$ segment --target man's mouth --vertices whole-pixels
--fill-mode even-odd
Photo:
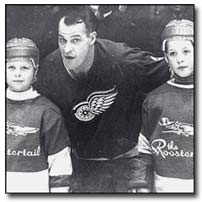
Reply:
[[[72,56],[65,56],[66,59],[71,60],[75,58]]]

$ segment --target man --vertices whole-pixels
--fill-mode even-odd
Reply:
[[[132,49],[121,43],[117,43],[107,40],[96,39],[95,27],[96,23],[95,17],[91,10],[87,7],[76,7],[70,9],[66,16],[61,19],[59,23],[59,36],[58,38],[59,48],[47,57],[42,63],[38,76],[38,82],[37,89],[60,107],[64,115],[69,133],[73,149],[72,153],[74,176],[72,188],[73,192],[129,192],[129,179],[133,176],[131,172],[132,167],[135,165],[137,152],[136,145],[141,124],[141,104],[143,99],[143,95],[142,91],[149,91],[166,81],[169,78],[168,67],[162,67],[162,62],[158,61],[152,61],[150,56],[147,52],[143,52],[138,49]]]

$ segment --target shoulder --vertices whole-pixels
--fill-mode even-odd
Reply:
[[[53,60],[54,59],[58,58],[59,55],[60,57],[60,52],[59,48],[57,49],[44,58],[44,61],[48,60],[49,61]],[[43,60],[42,59],[42,61],[43,61]]]
[[[146,98],[144,102],[144,105],[152,106],[154,107],[155,105],[160,106],[164,104],[168,100],[173,98],[169,96],[172,91],[172,86],[171,86],[166,83],[165,83],[163,84],[149,93]]]
[[[43,59],[40,63],[40,68],[46,65],[47,64],[49,65],[54,64],[60,61],[61,61],[61,56],[60,51],[61,50],[57,49],[51,53]]]
[[[37,99],[36,97],[35,104],[39,110],[41,110],[42,113],[46,113],[53,114],[56,116],[60,117],[61,115],[61,111],[58,106],[57,106],[47,98],[44,96],[39,96]]]
[[[149,98],[153,97],[158,96],[169,93],[171,91],[172,87],[173,86],[168,85],[167,82],[163,84],[155,89],[149,93],[147,97]]]
[[[193,85],[186,85],[173,83],[172,79],[170,80],[169,80],[165,83],[159,87],[155,89],[148,94],[148,97],[162,96],[171,96],[169,97],[175,96],[179,96],[179,94],[184,94],[188,93],[193,92]]]
[[[121,53],[121,51],[125,49],[127,46],[128,45],[124,43],[111,41],[112,40],[98,38],[96,41],[97,45],[101,47],[99,48],[101,48],[107,52],[109,53],[107,54],[111,54],[111,55],[115,53]],[[115,48],[117,49],[114,49]]]
[[[107,57],[111,61],[119,63],[120,62],[125,58],[130,51],[132,51],[134,50],[127,45],[128,44],[118,42],[114,42],[110,40],[104,39],[100,39],[98,38],[95,45],[96,45],[96,47],[101,56]]]
[[[133,65],[131,66],[138,65],[142,64],[141,65],[145,64],[153,62],[152,61],[151,56],[152,55],[151,53],[147,51],[143,51],[139,48],[134,48],[129,47],[126,43],[114,42],[109,40],[103,39],[97,39],[96,46],[100,53],[106,56],[108,56],[109,60],[113,62],[113,63],[117,63],[123,65]]]
[[[52,85],[52,82],[55,82],[56,79],[54,78],[60,78],[63,74],[64,76],[63,72],[65,71],[62,60],[61,55],[59,49],[56,49],[56,50],[42,60],[39,65],[39,70],[37,74],[37,81],[35,84],[35,86],[39,87],[43,86]]]

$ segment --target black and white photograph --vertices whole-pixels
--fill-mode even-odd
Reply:
[[[5,115],[5,194],[24,193],[36,194],[43,193],[59,194],[126,194],[132,196],[143,194],[188,194],[192,195],[196,194],[195,129],[195,33],[196,27],[195,4],[63,4],[5,4],[5,78],[6,82],[5,99],[6,110]]]

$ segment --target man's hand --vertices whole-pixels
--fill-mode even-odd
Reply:
[[[130,166],[129,183],[129,189],[134,193],[146,193],[150,192],[150,190],[152,182],[151,170],[149,165],[145,162],[139,159],[135,158],[133,158],[132,160],[131,158]]]

